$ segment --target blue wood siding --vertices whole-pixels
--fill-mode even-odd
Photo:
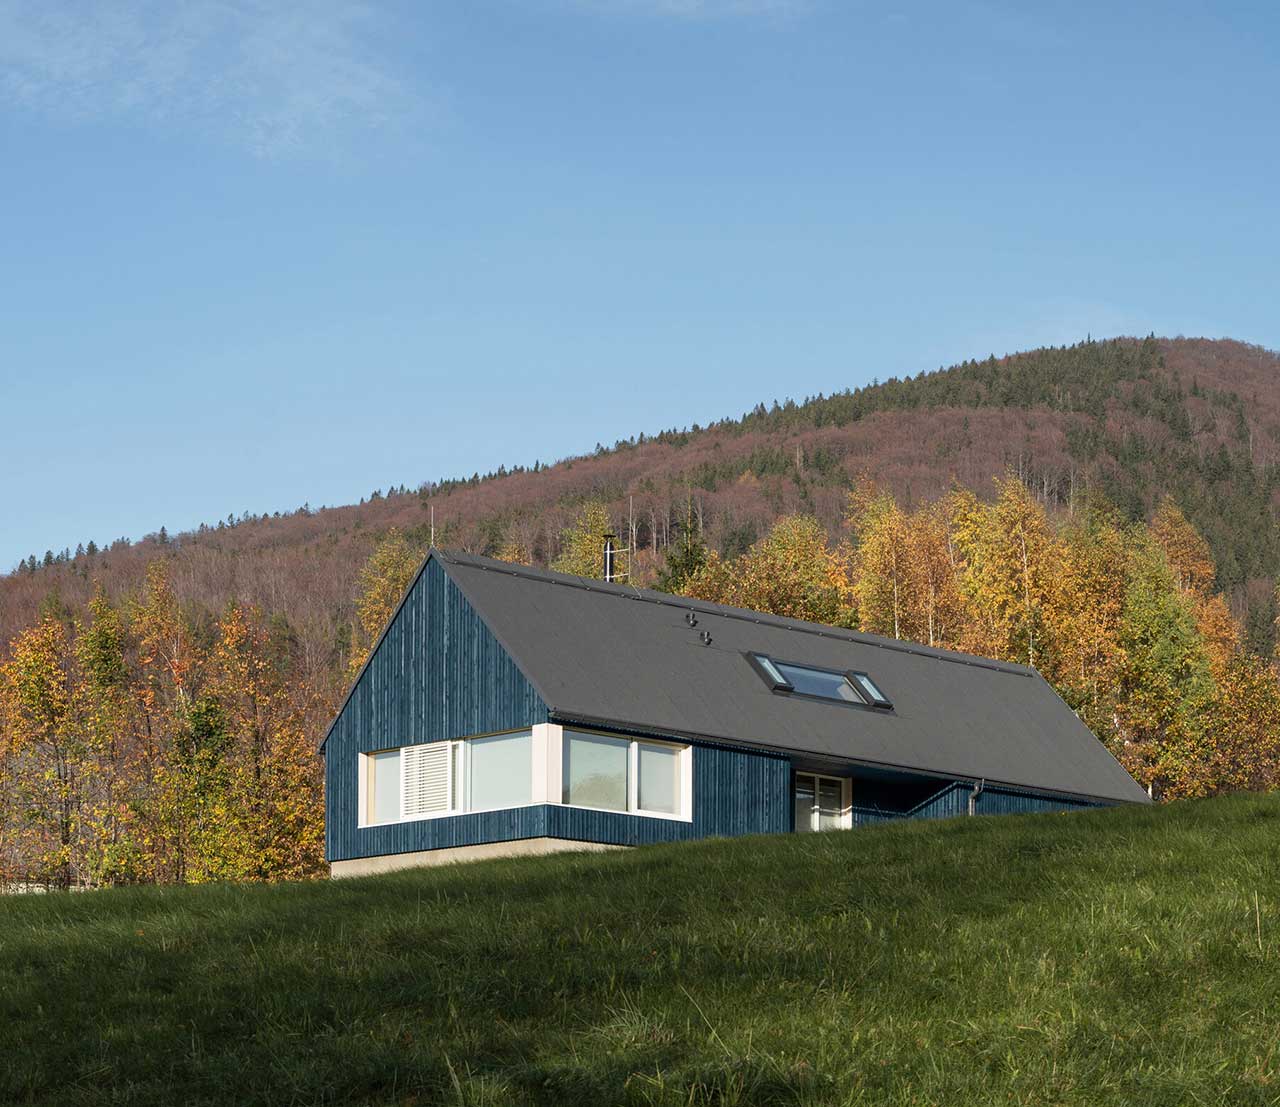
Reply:
[[[853,825],[859,827],[901,819],[929,819],[967,816],[973,783],[964,781],[941,785],[937,793],[906,810],[894,810],[890,804],[878,802],[876,784],[870,781],[854,780]],[[1098,806],[1097,802],[1074,797],[1068,797],[997,785],[986,785],[977,798],[975,813],[980,815],[1041,813],[1077,810]]]
[[[534,808],[361,829],[358,825],[358,753],[528,727],[547,720],[546,705],[437,561],[432,560],[424,567],[334,725],[326,745],[326,856],[337,860],[544,834]]]
[[[719,836],[785,832],[791,829],[790,761],[787,757],[722,747],[693,744],[693,815],[692,822],[545,804],[361,828],[357,827],[353,808],[350,825],[357,832],[348,838],[350,852],[329,856],[331,860],[497,842],[544,836],[621,845],[637,845]]]
[[[719,836],[734,836],[757,833],[781,833],[791,830],[792,811],[790,758],[782,755],[694,743],[692,747],[693,801],[691,822],[581,809],[556,805],[548,806],[549,833],[556,837],[624,845],[635,845]]]
[[[980,814],[1018,814],[1069,811],[1109,805],[1073,797],[1060,796],[1001,786],[987,786],[977,799],[976,811]],[[971,786],[963,785],[965,792],[971,791]],[[967,793],[965,803],[967,811]]]

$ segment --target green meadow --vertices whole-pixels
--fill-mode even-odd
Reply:
[[[422,870],[346,881],[258,886],[157,887],[0,898],[0,1102],[18,1104],[948,1104],[1280,1104],[1280,796],[1247,795],[1157,808],[903,824],[854,832],[740,839]]]

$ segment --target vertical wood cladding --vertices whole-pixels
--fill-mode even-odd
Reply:
[[[358,753],[528,727],[548,720],[546,705],[438,562],[432,560],[418,578],[334,726],[326,746],[326,848],[329,861],[546,836],[620,844],[638,844],[700,837],[779,832],[790,830],[790,762],[786,756],[700,744],[693,747],[693,822],[542,805],[366,827],[358,826]]]
[[[858,779],[854,784],[853,827],[867,826],[899,819],[924,819],[947,818],[967,815],[973,786],[971,782],[960,781],[942,785],[937,793],[907,810],[894,810],[887,804],[877,803],[876,783]],[[975,815],[1047,813],[1084,809],[1100,805],[1093,801],[997,785],[987,784],[976,798]]]
[[[543,834],[538,818],[527,809],[366,828],[358,827],[358,753],[527,727],[547,720],[547,706],[435,559],[427,564],[375,652],[333,728],[326,746],[326,850],[329,861]]]
[[[717,836],[788,832],[791,828],[791,764],[787,756],[694,743],[692,749],[693,773],[692,822],[548,805],[548,834],[565,838],[624,845],[636,845]]]

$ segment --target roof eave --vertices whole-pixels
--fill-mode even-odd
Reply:
[[[659,737],[675,737],[815,759],[906,773],[941,780],[971,783],[982,781],[989,785],[1007,787],[1104,804],[1148,804],[1152,801],[1145,795],[1130,797],[1081,792],[1022,781],[1004,780],[974,772],[939,769],[925,769],[915,766],[854,756],[820,755],[811,751],[726,735],[687,731],[633,721],[592,715],[567,709],[549,708],[549,718],[554,722],[628,731]]]

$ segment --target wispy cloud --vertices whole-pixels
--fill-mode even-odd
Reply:
[[[60,118],[87,119],[115,114],[215,134],[269,157],[333,149],[334,141],[400,121],[416,108],[416,95],[390,62],[384,45],[393,33],[377,10],[357,3],[291,2],[287,0],[124,0],[112,4],[53,3],[48,0],[0,0],[0,99]]]
[[[653,15],[692,19],[706,19],[749,16],[792,16],[811,10],[817,0],[578,0],[579,6],[591,10],[606,12]]]

